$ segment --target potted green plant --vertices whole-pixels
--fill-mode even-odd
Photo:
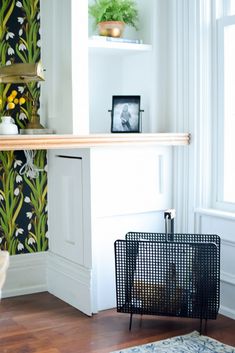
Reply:
[[[135,0],[96,0],[94,4],[89,5],[89,13],[94,19],[94,25],[98,27],[99,35],[105,36],[118,37],[122,36],[125,25],[131,26],[137,29],[138,19],[138,11],[137,6]]]

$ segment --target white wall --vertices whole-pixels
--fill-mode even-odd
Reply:
[[[211,84],[211,75],[213,56],[211,37],[212,24],[209,2],[194,0],[186,1],[180,0],[176,2],[172,0],[166,0],[164,6],[168,5],[167,20],[172,19],[172,25],[166,29],[166,34],[171,41],[172,46],[165,49],[174,62],[165,61],[164,71],[169,72],[169,65],[171,69],[171,88],[168,87],[170,105],[166,114],[170,117],[169,122],[169,129],[173,127],[175,131],[187,131],[191,133],[191,142],[189,148],[185,149],[178,148],[174,153],[174,177],[173,181],[174,197],[174,206],[177,212],[176,223],[176,231],[180,232],[205,233],[217,233],[221,238],[221,312],[235,319],[235,270],[234,264],[235,248],[235,218],[233,213],[225,213],[218,210],[212,210],[210,201],[211,197],[211,161],[213,122],[215,118],[212,113],[211,100],[212,89]]]
[[[96,304],[97,310],[101,310],[117,306],[116,305],[115,272],[114,261],[114,242],[118,239],[124,239],[126,233],[130,231],[147,232],[164,232],[164,218],[163,211],[168,208],[172,208],[172,172],[171,168],[172,158],[172,147],[136,146],[126,147],[96,148],[91,150],[91,194],[92,228],[93,272],[94,285],[96,289],[96,293],[94,297],[97,301]],[[109,289],[107,292],[107,285]]]
[[[88,53],[87,49],[88,43],[87,33],[88,33],[87,1],[67,0],[51,0],[49,1],[41,1],[41,34],[42,38],[41,59],[46,70],[45,79],[41,86],[41,114],[43,123],[48,127],[54,129],[55,133],[81,134],[85,134],[89,132],[89,116],[88,93]]]
[[[143,232],[164,232],[163,210],[157,211],[142,213],[121,215],[110,217],[100,217],[93,221],[93,247],[94,273],[96,277],[96,297],[97,301],[96,303],[98,310],[102,310],[116,307],[116,296],[115,275],[114,252],[114,242],[118,239],[125,239],[125,234],[130,231]]]
[[[235,319],[235,305],[234,301],[235,289],[235,263],[234,259],[235,255],[235,241],[234,237],[235,231],[235,216],[228,213],[220,212],[210,209],[197,209],[196,212],[196,224],[198,232],[207,233],[212,233],[220,235],[221,239],[221,310],[220,310],[223,314],[231,317]]]

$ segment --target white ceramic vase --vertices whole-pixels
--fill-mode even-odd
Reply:
[[[0,126],[0,134],[5,135],[14,135],[18,134],[18,128],[16,124],[14,123],[14,119],[13,119],[9,116],[2,116]]]

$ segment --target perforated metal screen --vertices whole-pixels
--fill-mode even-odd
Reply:
[[[175,234],[171,236],[171,241],[166,240],[166,234],[160,233],[128,233],[125,240],[116,240],[115,246],[117,311],[126,313],[188,317],[204,319],[215,319],[219,309],[220,275],[219,257],[220,253],[220,238],[216,235],[180,234]]]

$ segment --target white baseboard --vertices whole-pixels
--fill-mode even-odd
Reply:
[[[232,310],[232,309],[225,306],[221,306],[220,308],[220,312],[219,310],[220,314],[221,314],[235,320],[235,310]]]
[[[60,256],[49,251],[48,261],[47,274],[48,291],[52,294],[63,300],[81,311],[86,314],[90,316],[94,312],[92,309],[91,270],[66,259]]]
[[[35,293],[39,292],[48,291],[62,300],[66,302],[88,315],[92,315],[92,313],[97,312],[96,308],[92,307],[93,300],[92,299],[91,269],[86,268],[48,251],[30,254],[15,255],[10,257],[10,264],[7,272],[6,281],[2,290],[2,298]],[[235,310],[223,305],[220,308],[220,313],[235,320]],[[222,273],[222,281],[232,284],[234,284],[234,276],[230,276],[226,273]]]
[[[224,271],[221,271],[221,281],[235,286],[235,275]]]
[[[9,267],[7,271],[6,280],[2,290],[2,298],[34,293],[40,292],[47,291],[46,273],[47,263],[47,252],[39,252],[37,253],[17,255],[10,256],[10,263]]]

